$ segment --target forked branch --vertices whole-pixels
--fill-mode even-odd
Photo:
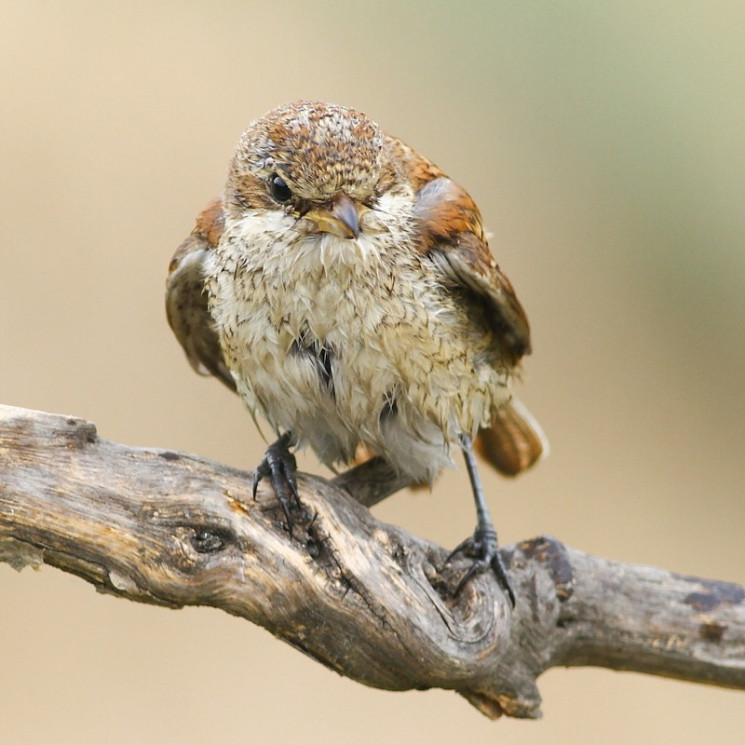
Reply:
[[[76,418],[0,406],[0,558],[16,567],[46,563],[77,575],[108,592],[137,601],[169,606],[210,605],[255,622],[342,674],[371,686],[394,690],[436,687],[456,690],[488,716],[537,717],[540,712],[536,677],[551,666],[594,665],[745,689],[745,587],[688,577],[649,567],[628,565],[584,554],[548,537],[526,541],[504,550],[518,603],[512,611],[491,575],[478,577],[455,599],[451,592],[465,568],[462,562],[444,566],[445,549],[378,521],[350,493],[369,505],[397,486],[395,477],[375,462],[332,482],[301,474],[301,506],[296,510],[292,537],[283,526],[283,516],[270,492],[261,488],[256,501],[250,497],[251,475],[199,457],[163,450],[132,448],[99,438],[93,425]]]

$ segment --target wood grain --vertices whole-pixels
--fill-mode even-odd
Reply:
[[[504,553],[518,600],[513,611],[490,575],[479,576],[455,599],[451,593],[466,566],[462,558],[445,566],[445,549],[378,521],[350,493],[369,505],[400,485],[383,462],[368,463],[332,482],[300,474],[300,504],[294,508],[292,537],[285,531],[282,513],[270,491],[261,487],[256,500],[251,499],[251,474],[197,456],[165,450],[134,448],[100,439],[93,424],[78,418],[0,406],[0,559],[17,568],[45,563],[79,576],[102,590],[131,600],[167,606],[209,605],[259,624],[337,672],[370,686],[393,690],[440,688],[456,690],[487,716],[538,717],[541,703],[535,679],[550,666],[595,665],[745,689],[745,587],[592,557],[545,536],[507,547]]]

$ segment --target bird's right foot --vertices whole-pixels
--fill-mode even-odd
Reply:
[[[292,499],[299,505],[299,498],[296,479],[297,467],[296,459],[289,448],[295,443],[292,434],[288,431],[281,435],[278,440],[269,446],[266,451],[263,459],[254,472],[253,485],[252,489],[254,500],[256,497],[258,485],[263,478],[269,478],[277,498],[287,521],[288,532],[292,533],[292,523],[290,508]]]

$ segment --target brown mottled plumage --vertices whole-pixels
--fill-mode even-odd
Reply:
[[[185,351],[188,360],[194,370],[203,375],[213,375],[235,391],[235,382],[224,360],[215,328],[207,307],[207,298],[204,288],[204,277],[203,266],[206,255],[216,248],[224,228],[223,201],[215,198],[199,216],[192,232],[181,244],[170,262],[166,295],[166,311],[169,324]]]
[[[279,444],[309,444],[326,465],[349,463],[360,445],[379,454],[414,482],[432,481],[442,467],[451,463],[451,446],[462,447],[469,459],[471,438],[480,437],[480,450],[501,472],[512,475],[532,465],[545,450],[545,440],[537,424],[509,392],[510,375],[530,348],[529,323],[512,287],[490,253],[479,210],[469,195],[432,163],[352,109],[320,103],[300,102],[271,111],[245,130],[230,165],[223,204],[214,201],[200,217],[194,232],[180,247],[172,263],[167,296],[168,320],[196,370],[213,374],[239,393],[252,411],[261,413],[278,433],[290,433]],[[479,556],[477,570],[490,564],[503,573],[496,549],[496,534],[479,516],[479,528],[468,546]],[[277,452],[269,451],[259,475],[271,475],[281,501],[285,473],[275,467]]]

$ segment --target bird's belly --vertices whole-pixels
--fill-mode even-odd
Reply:
[[[289,286],[265,273],[248,290],[232,297],[218,295],[211,304],[228,363],[236,378],[238,390],[250,408],[261,411],[277,431],[290,430],[327,464],[350,461],[358,445],[364,444],[416,479],[431,479],[449,459],[449,445],[463,432],[470,432],[488,421],[492,408],[508,397],[505,374],[475,361],[473,338],[469,333],[469,321],[435,284],[422,281],[421,268],[407,276],[407,268],[399,266],[387,276],[379,271],[369,276],[337,277],[307,273]],[[223,286],[225,293],[234,293],[234,283]]]
[[[359,443],[381,449],[383,424],[401,416],[401,407],[412,408],[408,400],[417,385],[385,350],[391,344],[387,332],[380,324],[371,329],[366,322],[366,314],[352,315],[341,306],[336,309],[334,328],[323,328],[328,320],[314,313],[294,314],[279,326],[268,324],[265,314],[259,312],[257,322],[250,324],[253,336],[263,325],[266,330],[263,340],[239,344],[235,356],[239,391],[248,403],[258,406],[276,430],[292,430],[300,440],[309,443],[323,461],[329,463],[351,460]],[[240,355],[240,348],[253,351],[247,355]]]

